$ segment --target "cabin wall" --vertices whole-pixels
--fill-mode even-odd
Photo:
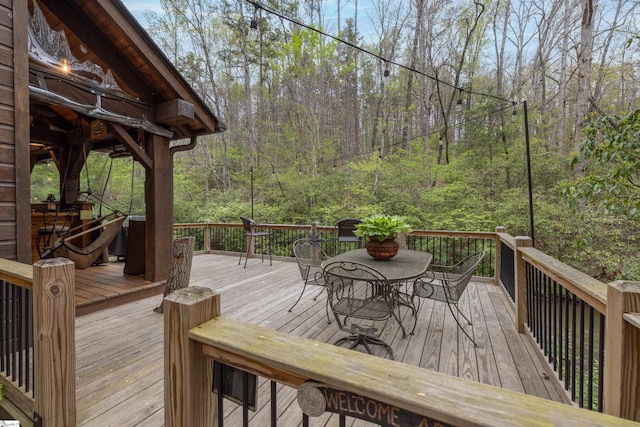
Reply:
[[[0,258],[12,259],[27,263],[31,263],[30,220],[30,178],[29,155],[29,105],[28,82],[27,30],[28,10],[26,1],[0,0]]]

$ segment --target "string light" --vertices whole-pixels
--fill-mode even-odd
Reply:
[[[248,40],[252,42],[255,42],[258,38],[258,28],[257,19],[253,18],[250,23],[250,25],[248,35]]]
[[[361,47],[355,44],[342,39],[300,22],[284,15],[273,9],[271,9],[254,0],[245,0],[256,8],[256,10],[263,9],[269,13],[294,24],[332,39],[338,42],[351,47],[357,50],[379,59],[384,62],[423,76],[436,82],[455,89],[461,90],[461,89],[448,82],[439,79],[422,71],[387,59],[378,54],[376,54]],[[513,102],[499,96],[485,93],[470,91],[465,91],[470,94],[491,98],[504,102],[512,103]]]
[[[71,68],[69,62],[67,58],[62,58],[61,63],[61,68],[62,72],[66,74],[70,72],[71,70]]]
[[[390,82],[390,72],[388,68],[385,68],[384,72],[383,73],[382,81],[385,86],[388,86]]]

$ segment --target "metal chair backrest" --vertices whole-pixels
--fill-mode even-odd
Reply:
[[[240,216],[241,221],[242,219],[244,229],[246,233],[251,233],[252,231],[252,220],[249,219],[244,217]]]
[[[338,238],[345,238],[345,237],[353,239],[354,238],[358,238],[353,234],[356,229],[356,225],[362,221],[354,218],[345,219],[340,220],[335,224],[338,228]]]
[[[321,263],[328,258],[326,254],[322,249],[317,242],[307,238],[297,239],[293,244],[293,251],[301,273],[302,277],[305,281],[309,279],[309,274],[312,269],[319,271]]]
[[[329,305],[334,314],[352,318],[374,320],[384,320],[393,316],[395,292],[390,283],[381,273],[365,265],[354,262],[337,261],[325,266],[323,272],[328,294]],[[341,323],[341,329],[345,329]]]
[[[447,282],[449,293],[449,298],[457,301],[462,295],[475,271],[485,255],[484,250],[471,254],[459,262],[443,272],[444,281]]]

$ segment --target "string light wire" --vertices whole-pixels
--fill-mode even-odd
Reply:
[[[428,74],[415,68],[390,60],[380,55],[365,49],[353,43],[327,33],[308,25],[286,16],[273,9],[269,8],[254,0],[245,0],[257,9],[262,9],[269,13],[294,24],[315,32],[324,36],[351,47],[359,51],[379,59],[387,64],[391,64],[406,70],[423,76],[434,81],[459,91],[474,95],[495,99],[512,105],[514,101],[506,99],[496,95],[468,90],[456,86],[448,82],[441,80],[434,76]]]

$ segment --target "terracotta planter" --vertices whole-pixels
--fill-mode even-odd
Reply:
[[[392,236],[381,242],[375,237],[371,237],[365,246],[368,254],[374,258],[378,260],[388,260],[394,257],[398,253],[399,245],[395,240],[396,239]]]

